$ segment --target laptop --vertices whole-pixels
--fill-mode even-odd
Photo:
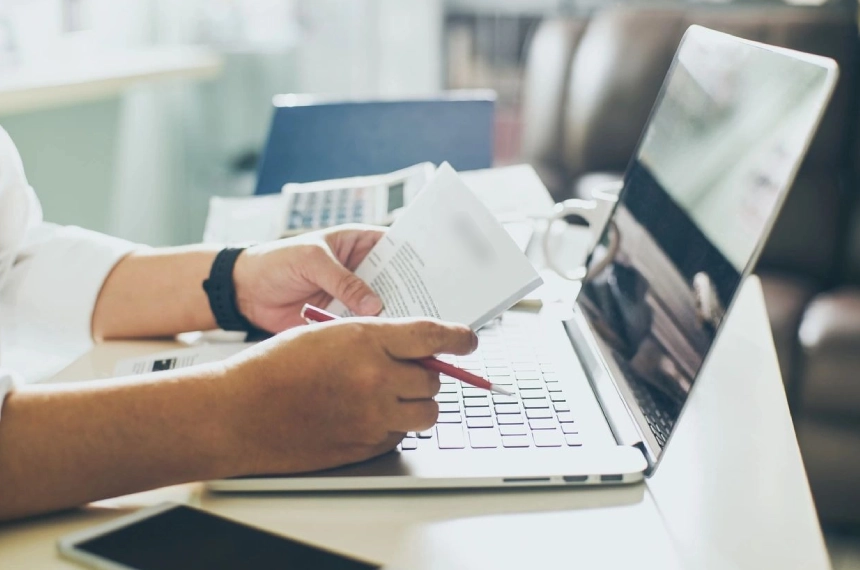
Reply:
[[[628,169],[614,211],[586,261],[587,276],[565,323],[546,312],[508,312],[497,324],[481,329],[478,352],[450,360],[512,390],[513,396],[492,395],[443,377],[438,425],[426,432],[409,434],[395,452],[358,464],[309,474],[243,477],[209,482],[210,489],[221,491],[298,491],[596,485],[634,483],[653,473],[666,449],[745,276],[752,270],[832,93],[837,77],[837,65],[831,60],[756,43],[695,26],[685,33]]]

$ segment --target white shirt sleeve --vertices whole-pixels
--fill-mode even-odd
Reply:
[[[42,219],[42,211],[34,192],[27,182],[19,155],[7,133],[0,128],[0,322],[5,345],[8,340],[20,340],[15,335],[36,331],[44,337],[52,337],[87,346],[91,341],[91,320],[95,304],[105,279],[118,261],[139,246],[130,242],[76,227],[66,227],[45,223]],[[0,375],[0,395],[12,388],[11,374]]]
[[[29,231],[10,271],[0,296],[3,317],[13,328],[42,329],[72,339],[90,339],[92,314],[103,283],[112,269],[119,260],[137,247],[130,242],[79,228],[42,223]]]

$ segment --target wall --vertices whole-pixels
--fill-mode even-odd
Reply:
[[[224,55],[224,71],[217,80],[200,84],[175,81],[152,83],[134,88],[117,100],[96,102],[0,118],[19,146],[29,177],[40,196],[48,219],[63,223],[72,223],[154,245],[186,243],[200,239],[209,195],[248,193],[253,181],[235,174],[232,165],[242,154],[258,149],[265,139],[272,95],[281,92],[313,92],[347,96],[397,96],[435,92],[441,87],[441,0],[244,0],[240,2],[148,0],[89,0],[90,21],[100,41],[117,49],[167,43],[207,42]],[[246,30],[265,28],[265,10],[272,8],[278,16],[295,18],[293,28],[286,22],[254,38]],[[242,21],[229,11],[241,4],[248,8]],[[32,0],[47,5],[51,0]],[[225,27],[239,21],[243,26]]]

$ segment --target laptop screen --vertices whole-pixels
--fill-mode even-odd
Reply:
[[[827,60],[771,49],[694,26],[685,36],[628,170],[613,216],[587,262],[589,275],[577,300],[611,367],[630,408],[642,411],[637,419],[657,459],[668,439],[745,273],[751,268],[819,120],[835,82],[835,64]]]

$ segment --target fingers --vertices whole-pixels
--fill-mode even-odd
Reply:
[[[371,447],[370,449],[362,459],[373,457],[392,451],[402,440],[406,434],[403,432],[392,432],[382,442]]]
[[[441,385],[438,373],[426,369],[417,363],[395,362],[391,364],[388,383],[393,389],[394,394],[402,401],[429,399],[438,394]]]
[[[322,252],[312,260],[312,267],[308,268],[307,273],[325,292],[344,303],[350,310],[359,315],[370,316],[378,314],[382,309],[382,302],[366,283],[328,254]]]
[[[385,234],[386,229],[375,226],[356,224],[340,225],[337,229],[328,231],[325,236],[326,241],[338,260],[346,267],[353,270],[361,263],[370,251]]]
[[[395,417],[392,418],[392,429],[405,432],[414,431],[423,431],[429,429],[435,425],[438,418],[439,410],[438,403],[431,399],[418,401],[402,402],[396,407]]]
[[[465,325],[450,323],[427,319],[405,319],[394,321],[388,321],[384,327],[380,327],[380,339],[390,356],[397,359],[416,359],[443,353],[448,354],[464,355],[473,352],[477,347],[478,339],[474,332]]]

